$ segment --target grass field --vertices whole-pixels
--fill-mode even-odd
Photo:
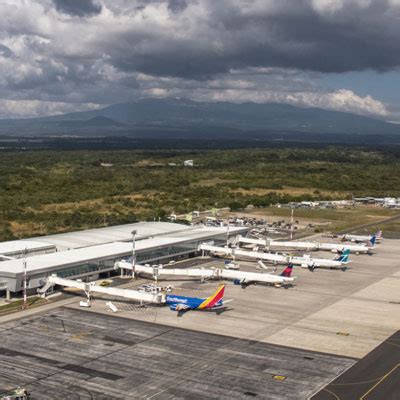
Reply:
[[[249,148],[226,150],[219,149],[201,150],[162,150],[24,151],[22,158],[20,152],[2,152],[0,159],[0,241],[33,236],[142,221],[165,220],[170,213],[185,214],[191,211],[229,207],[233,210],[241,210],[250,205],[260,208],[280,203],[285,204],[292,201],[349,199],[353,196],[387,196],[400,197],[400,155],[392,149],[375,150],[329,146],[325,148]],[[372,222],[382,212],[372,211],[369,216],[356,211],[351,217],[344,212],[337,215],[328,210],[322,210],[311,217],[323,220],[334,220],[331,229],[344,229],[352,224],[358,225],[365,218]],[[193,159],[196,167],[188,168],[183,166],[184,159]],[[271,211],[277,215],[287,211],[275,209]],[[306,209],[295,213],[308,213]]]
[[[0,315],[2,315],[18,311],[22,308],[23,304],[23,300],[22,299],[20,300],[14,300],[7,304],[1,305],[0,308]],[[27,306],[30,307],[35,307],[43,304],[47,302],[47,300],[39,297],[37,296],[27,297]]]

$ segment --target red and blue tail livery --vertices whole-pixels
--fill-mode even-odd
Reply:
[[[280,276],[288,278],[290,278],[292,273],[293,268],[293,264],[291,263],[289,263],[287,267],[284,269],[280,275]]]
[[[211,309],[217,309],[223,307],[224,303],[223,298],[225,289],[225,285],[221,285],[214,294],[207,298],[198,298],[182,296],[172,295],[166,295],[166,303],[170,308],[171,310],[176,311],[200,310]]]

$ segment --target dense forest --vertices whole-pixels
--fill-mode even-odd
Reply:
[[[144,220],[164,219],[172,212],[178,213],[227,206],[235,210],[251,205],[258,207],[298,200],[349,198],[353,195],[400,196],[400,154],[393,149],[372,150],[367,148],[338,146],[322,147],[280,147],[201,150],[139,150],[9,151],[0,153],[0,240],[78,229]],[[193,159],[195,167],[183,167],[183,160]]]

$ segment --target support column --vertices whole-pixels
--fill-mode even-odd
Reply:
[[[11,300],[11,293],[9,289],[7,289],[6,292],[6,300],[9,301]]]

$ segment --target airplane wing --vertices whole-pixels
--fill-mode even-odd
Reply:
[[[211,309],[214,310],[222,310],[227,308],[226,305],[228,303],[233,301],[235,299],[227,299],[229,300],[224,300],[222,304],[219,306],[215,306]]]

